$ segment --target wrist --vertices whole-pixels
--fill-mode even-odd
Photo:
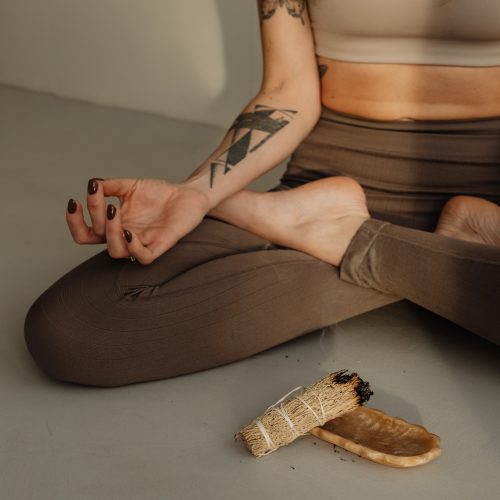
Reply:
[[[185,180],[180,183],[180,185],[197,191],[202,194],[205,199],[206,203],[207,211],[211,210],[214,207],[221,201],[217,199],[213,191],[208,185],[207,177],[199,177],[195,176]]]

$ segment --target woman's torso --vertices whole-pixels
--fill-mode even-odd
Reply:
[[[376,120],[425,120],[464,119],[500,116],[500,6],[500,0],[309,0],[309,10],[317,47],[317,63],[328,68],[322,79],[322,104],[333,110]]]

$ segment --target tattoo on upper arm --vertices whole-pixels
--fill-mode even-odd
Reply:
[[[255,151],[289,123],[298,111],[286,109],[277,109],[264,105],[256,104],[253,111],[241,113],[235,120],[228,131],[232,133],[230,146],[222,153],[210,163],[210,187],[213,187],[215,176],[219,167],[223,168],[223,175],[227,174],[232,168],[243,160],[251,152]]]
[[[318,68],[320,80],[322,78],[327,71],[328,69],[328,65],[324,64],[318,64]]]
[[[305,24],[303,15],[306,8],[306,0],[258,0],[258,7],[260,20],[261,24],[265,20],[271,18],[279,7],[285,7],[289,15],[301,19],[302,24]]]

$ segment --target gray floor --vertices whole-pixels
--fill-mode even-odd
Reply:
[[[74,245],[65,228],[64,211],[69,196],[83,200],[88,177],[163,177],[176,182],[186,177],[211,151],[222,136],[223,130],[127,111],[102,107],[0,86],[0,226],[2,231],[0,373],[0,498],[11,500],[107,499],[331,499],[498,499],[500,463],[499,400],[500,349],[440,318],[405,301],[360,316],[281,345],[250,358],[202,372],[154,382],[109,389],[86,387],[52,381],[37,369],[25,347],[22,332],[24,313],[35,298],[62,274],[99,249]],[[292,388],[314,382],[330,372],[345,367],[370,381],[375,393],[368,405],[423,425],[441,437],[443,453],[435,462],[408,470],[387,468],[345,452],[335,453],[332,446],[308,435],[265,457],[254,459],[240,442],[233,442],[233,434]],[[277,183],[281,167],[250,187],[263,190]]]

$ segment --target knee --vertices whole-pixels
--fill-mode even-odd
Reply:
[[[64,313],[56,304],[46,292],[39,297],[30,307],[26,316],[24,324],[24,337],[27,349],[38,366],[44,373],[52,378],[63,381],[75,381],[78,377],[78,359],[76,359],[76,346],[67,339],[70,334],[60,322]]]
[[[85,330],[76,318],[72,317],[70,304],[65,303],[53,290],[48,290],[37,299],[28,310],[24,323],[24,338],[28,350],[38,367],[48,376],[56,380],[94,386],[108,387],[122,385],[121,383],[111,380],[104,369],[105,363],[100,366],[95,361],[96,348],[91,345],[91,338],[85,334]]]

